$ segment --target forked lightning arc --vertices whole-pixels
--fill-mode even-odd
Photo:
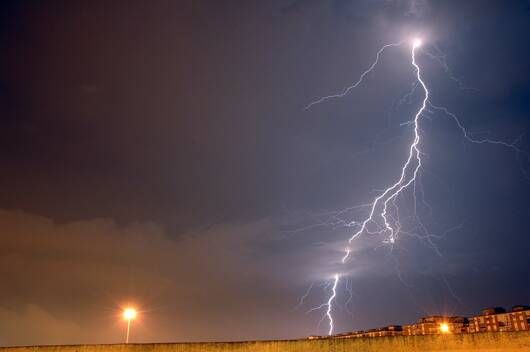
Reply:
[[[369,214],[363,221],[346,223],[348,227],[355,227],[356,231],[351,235],[344,249],[344,254],[341,259],[342,265],[346,263],[351,253],[350,245],[355,239],[364,234],[385,236],[383,242],[392,245],[394,244],[399,235],[401,227],[398,216],[392,213],[392,209],[397,212],[396,198],[406,190],[415,184],[422,166],[421,137],[420,123],[424,112],[434,112],[428,108],[441,111],[454,120],[463,135],[469,142],[481,144],[486,143],[500,145],[511,149],[518,154],[524,154],[528,159],[528,154],[516,145],[520,137],[511,143],[489,139],[476,139],[463,126],[457,116],[443,107],[432,105],[429,101],[429,90],[422,77],[422,72],[416,60],[417,50],[422,44],[422,39],[416,38],[411,43],[411,63],[414,69],[417,82],[424,92],[420,107],[415,114],[413,120],[408,123],[413,126],[414,136],[408,148],[408,157],[402,166],[397,180],[379,193],[371,203],[363,205],[369,209]],[[382,54],[386,49],[403,45],[405,41],[387,44],[380,48],[373,63],[361,74],[356,82],[339,93],[322,97],[312,102],[305,107],[306,110],[316,105],[331,99],[341,98],[360,85],[368,74],[375,70]],[[329,325],[328,335],[332,334],[334,329],[333,310],[333,303],[337,296],[337,289],[341,277],[341,273],[335,273],[327,287],[331,287],[331,291],[327,301],[319,306],[308,311],[326,309],[321,321],[327,318]],[[310,293],[306,292],[304,299]],[[417,195],[413,192],[414,200]]]

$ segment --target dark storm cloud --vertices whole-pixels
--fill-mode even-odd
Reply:
[[[425,14],[428,9],[428,2],[423,0],[362,0],[356,1],[340,0],[336,0],[332,2],[338,16],[348,15],[358,20],[382,20],[387,21],[391,20],[416,19],[421,19]]]
[[[356,244],[351,267],[338,264],[349,229],[315,226],[326,212],[370,201],[375,192],[394,179],[411,136],[407,124],[418,105],[420,94],[401,101],[415,82],[407,47],[386,51],[375,73],[368,75],[365,83],[346,97],[302,111],[311,100],[348,87],[371,62],[381,45],[421,35],[426,43],[418,57],[435,104],[444,105],[459,115],[470,131],[509,142],[520,136],[519,147],[530,151],[529,124],[529,3],[520,1],[305,1],[57,2],[4,2],[0,14],[0,159],[2,164],[0,202],[0,280],[10,283],[0,294],[0,344],[119,342],[124,329],[115,315],[119,304],[129,299],[138,301],[147,311],[135,334],[136,341],[284,338],[316,334],[320,313],[304,314],[310,306],[321,304],[328,293],[318,285],[339,269],[350,274],[354,295],[349,308],[353,316],[338,308],[336,314],[339,331],[412,321],[420,315],[437,313],[472,314],[484,306],[528,303],[528,240],[530,183],[523,177],[529,163],[509,150],[493,146],[468,144],[448,117],[436,113],[424,120],[425,172],[421,181],[432,212],[420,204],[420,216],[435,234],[455,228],[433,244],[404,235],[391,253],[377,238],[365,238]],[[441,49],[453,75],[468,89],[462,89],[429,54]],[[301,308],[293,309],[311,282],[318,282]],[[343,306],[348,298],[343,288],[338,300]],[[412,198],[403,198],[404,207],[412,208]]]
[[[297,295],[313,280],[320,280],[325,273],[325,267],[337,253],[337,248],[319,245],[307,240],[295,247],[285,248],[286,240],[268,220],[245,224],[217,225],[206,230],[180,233],[177,240],[169,237],[166,231],[154,223],[132,223],[123,227],[108,219],[97,219],[58,224],[47,218],[18,211],[1,210],[0,225],[4,235],[0,238],[2,279],[10,283],[1,291],[0,325],[2,332],[0,339],[2,345],[77,343],[88,342],[121,342],[124,327],[119,315],[119,309],[129,302],[137,304],[142,313],[139,321],[135,323],[134,341],[231,340],[247,336],[255,338],[286,338],[303,335],[314,328],[320,316],[304,314],[306,306],[296,309]],[[366,265],[352,272],[356,277],[367,271],[378,271],[384,275],[384,267],[369,258],[359,258]],[[307,264],[315,255],[323,257],[310,262],[316,267],[308,273]],[[276,248],[273,252],[263,255],[264,248]]]
[[[320,296],[310,297],[304,305],[297,307],[298,293],[306,289],[311,282],[321,280],[339,252],[339,243],[328,245],[315,243],[307,230],[301,240],[294,235],[280,236],[270,221],[264,220],[256,223],[214,226],[207,230],[181,233],[178,240],[170,238],[165,230],[153,223],[137,223],[121,226],[108,219],[98,219],[59,224],[46,218],[17,211],[4,211],[0,212],[0,223],[3,233],[0,241],[2,277],[8,284],[1,293],[0,325],[3,333],[0,337],[1,345],[44,344],[122,341],[123,329],[118,310],[128,302],[139,305],[142,312],[140,320],[135,324],[133,341],[229,340],[249,336],[253,338],[286,338],[304,335],[313,329],[320,318],[319,314],[304,314],[311,304],[319,305]],[[395,262],[385,250],[373,252],[374,241],[356,247],[353,252],[359,265],[348,273],[364,288],[355,288],[356,294],[370,294],[370,287],[382,285],[377,280],[393,278]],[[401,263],[401,269],[414,276],[420,270],[433,270],[428,263],[417,269],[407,263]],[[391,317],[381,316],[369,323],[379,323]],[[285,247],[287,243],[300,242],[295,246]],[[267,248],[275,250],[263,255]],[[356,314],[364,311],[356,306]],[[424,295],[434,301],[431,293]],[[312,269],[308,270],[307,263],[311,263]]]
[[[121,305],[129,301],[139,304],[144,313],[135,332],[135,341],[159,340],[212,339],[238,338],[236,331],[259,330],[259,326],[272,318],[252,322],[243,318],[242,312],[264,315],[265,310],[252,301],[254,289],[263,293],[261,303],[267,307],[278,306],[278,310],[270,315],[280,315],[279,307],[287,303],[280,300],[281,294],[276,285],[272,285],[260,263],[262,258],[254,258],[255,247],[270,230],[270,225],[266,221],[250,224],[215,226],[206,231],[182,233],[179,240],[172,240],[157,224],[141,223],[119,226],[111,220],[101,219],[62,224],[56,224],[49,219],[20,212],[1,211],[0,218],[3,235],[1,241],[1,255],[2,278],[10,284],[2,289],[2,308],[0,315],[2,334],[0,338],[1,345],[33,343],[69,343],[98,341],[121,342],[123,327],[117,314]],[[263,337],[281,333],[280,329],[263,332]],[[230,326],[234,333],[226,335],[226,326]],[[201,331],[209,331],[208,337],[202,335]]]

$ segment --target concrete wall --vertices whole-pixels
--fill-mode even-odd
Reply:
[[[214,343],[185,343],[151,344],[135,344],[56,346],[19,347],[12,347],[0,348],[0,352],[200,352],[330,352],[413,352],[444,351],[448,352],[483,351],[530,352],[530,331],[518,332],[466,334],[419,336],[382,337],[374,338],[334,339],[248,342]]]

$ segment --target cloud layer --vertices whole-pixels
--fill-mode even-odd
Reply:
[[[135,223],[121,227],[109,219],[101,219],[58,224],[46,218],[21,212],[1,210],[0,225],[2,232],[0,243],[0,278],[5,284],[1,292],[0,319],[0,345],[23,344],[97,342],[122,342],[123,326],[118,317],[120,307],[130,301],[144,310],[133,332],[133,341],[156,341],[179,338],[196,339],[204,338],[203,329],[207,330],[210,339],[226,338],[226,326],[231,326],[240,333],[264,322],[242,322],[241,313],[261,310],[251,300],[254,288],[264,290],[258,297],[274,300],[278,292],[271,292],[263,280],[267,279],[251,259],[255,242],[271,228],[266,222],[241,225],[214,226],[208,230],[181,234],[178,240],[170,239],[162,228],[151,223]],[[269,306],[271,302],[260,302]]]

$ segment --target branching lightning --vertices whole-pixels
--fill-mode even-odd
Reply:
[[[398,195],[415,181],[419,170],[421,167],[421,153],[419,148],[420,138],[419,120],[426,107],[429,96],[428,90],[424,82],[421,77],[420,69],[416,62],[415,57],[416,48],[421,45],[421,41],[417,39],[413,43],[411,52],[412,62],[416,72],[416,76],[424,91],[425,95],[420,108],[417,112],[412,122],[414,125],[414,138],[409,148],[408,158],[402,168],[399,179],[392,185],[387,188],[368,205],[370,208],[369,216],[363,221],[359,223],[355,222],[347,225],[354,226],[359,226],[358,230],[349,238],[348,244],[363,233],[374,234],[387,234],[386,242],[393,244],[400,228],[399,224],[395,225],[393,219],[388,213],[389,204],[395,206],[393,202]],[[338,98],[342,97],[361,84],[368,73],[373,71],[379,61],[381,55],[386,48],[400,46],[403,42],[386,44],[377,52],[376,59],[368,69],[362,73],[358,80],[352,85],[346,88],[340,93],[323,97],[307,105],[306,109],[332,98]],[[335,274],[333,278],[333,287],[332,292],[327,302],[310,310],[311,311],[326,308],[326,316],[329,321],[329,335],[333,334],[334,323],[332,315],[332,305],[333,301],[336,297],[336,289],[340,278],[339,274]],[[345,248],[345,253],[341,260],[344,265],[351,254],[349,246]],[[373,224],[375,228],[368,228]]]
[[[429,96],[429,92],[422,78],[420,69],[416,62],[416,49],[421,45],[421,41],[415,40],[413,44],[411,53],[412,63],[416,71],[416,76],[424,91],[424,98],[420,108],[417,112],[413,120],[414,130],[414,138],[412,143],[409,148],[408,158],[402,168],[399,179],[392,185],[386,189],[378,196],[374,200],[371,206],[369,215],[361,224],[360,228],[352,235],[348,241],[350,243],[356,238],[365,232],[369,234],[387,234],[387,242],[393,244],[398,233],[391,221],[388,211],[389,204],[405,189],[411,185],[416,179],[419,171],[422,165],[421,153],[419,148],[420,136],[419,122],[422,114],[426,107]],[[345,254],[341,261],[345,263],[350,254],[351,250],[347,247],[345,250]],[[376,231],[368,229],[369,224],[375,224],[377,228]],[[376,212],[380,209],[380,212]]]
[[[386,234],[388,243],[393,244],[399,232],[399,222],[396,227],[392,222],[392,218],[388,213],[389,204],[396,205],[392,203],[399,194],[408,187],[415,182],[422,163],[420,147],[420,129],[419,125],[420,119],[426,107],[429,96],[429,92],[425,83],[421,77],[421,72],[420,68],[416,62],[416,50],[422,43],[418,39],[414,41],[411,52],[412,65],[414,66],[417,79],[424,91],[424,97],[420,108],[415,115],[413,120],[414,130],[414,138],[409,148],[408,158],[402,167],[399,179],[392,185],[384,190],[380,195],[376,197],[372,203],[369,215],[361,224],[359,228],[348,240],[349,245],[356,238],[364,233],[373,234]],[[344,255],[340,261],[344,264],[349,257],[351,251],[349,247],[346,247]],[[332,307],[328,307],[328,314],[330,322],[330,336],[333,329],[333,320],[329,313]],[[376,229],[369,229],[369,224],[374,224]],[[338,281],[337,274],[335,277],[335,286]],[[328,303],[331,305],[331,299]]]
[[[294,308],[293,310],[295,310],[302,306],[303,305],[305,300],[309,295],[314,285],[314,282],[312,282],[308,287],[305,293],[304,294],[300,299],[298,303]]]
[[[453,119],[456,125],[461,132],[464,138],[468,141],[475,144],[486,144],[499,145],[510,149],[515,152],[519,156],[524,156],[528,162],[530,159],[530,155],[526,151],[522,149],[517,145],[525,134],[525,133],[520,135],[515,139],[511,142],[500,141],[487,138],[477,138],[465,128],[458,117],[454,113],[450,112],[447,108],[440,106],[436,106],[430,103],[429,102],[429,107],[434,110],[438,110],[443,112],[446,115]],[[523,167],[521,170],[526,178],[530,180],[530,177]],[[429,109],[428,111],[432,113],[433,111]]]
[[[457,116],[444,107],[434,105],[429,101],[430,95],[428,87],[422,77],[421,69],[416,60],[417,50],[422,44],[421,39],[415,39],[412,43],[411,54],[411,64],[414,70],[415,78],[414,86],[404,99],[410,99],[417,88],[421,88],[423,97],[421,103],[412,120],[401,125],[413,126],[413,137],[408,149],[407,159],[402,166],[397,180],[387,187],[379,191],[371,203],[364,204],[328,214],[324,220],[319,219],[315,225],[309,226],[343,226],[356,229],[349,238],[340,261],[342,265],[346,264],[351,254],[351,243],[363,234],[384,236],[383,243],[393,246],[400,234],[409,234],[426,241],[439,256],[441,254],[431,239],[444,237],[430,233],[417,215],[417,192],[420,197],[420,202],[431,212],[431,207],[425,202],[423,187],[420,176],[422,166],[421,135],[421,122],[426,113],[434,114],[434,111],[440,111],[453,120],[465,139],[471,143],[499,145],[510,149],[530,161],[530,155],[517,145],[522,136],[511,142],[506,142],[485,138],[476,138],[473,133],[468,132]],[[397,200],[407,189],[412,189],[414,219],[417,220],[417,226],[413,231],[417,230],[425,235],[403,232]],[[400,46],[405,42],[401,41],[397,43],[386,44],[378,51],[375,60],[353,85],[345,88],[342,92],[332,95],[325,96],[308,104],[305,110],[330,99],[343,97],[361,84],[366,76],[376,68],[382,54],[387,48]],[[333,310],[333,303],[337,296],[337,288],[340,282],[341,274],[336,273],[325,287],[332,287],[328,300],[324,303],[309,310],[309,312],[326,309],[319,324],[326,318],[329,322],[328,335],[332,334],[334,329]],[[368,216],[361,221],[346,221],[340,215],[362,209],[369,209]],[[457,82],[460,88],[466,89],[460,81],[454,78],[446,63],[445,58],[438,49],[438,55],[426,53],[430,57],[438,61],[452,80]],[[446,284],[452,296],[461,304],[460,298],[454,293],[444,275],[443,280]],[[351,287],[345,286],[349,293],[348,304],[352,297]],[[311,286],[301,300],[301,304],[310,292]],[[523,170],[525,177],[529,178],[527,173]],[[453,231],[456,227],[445,232]]]
[[[404,42],[400,42],[394,43],[384,45],[377,53],[376,58],[369,68],[362,73],[357,81],[352,85],[347,87],[340,93],[322,97],[317,100],[312,102],[305,107],[305,110],[309,109],[313,106],[317,104],[321,103],[329,99],[335,98],[339,98],[343,97],[349,93],[353,89],[359,86],[363,81],[366,75],[374,70],[379,61],[379,59],[384,50],[390,47],[400,46]]]

